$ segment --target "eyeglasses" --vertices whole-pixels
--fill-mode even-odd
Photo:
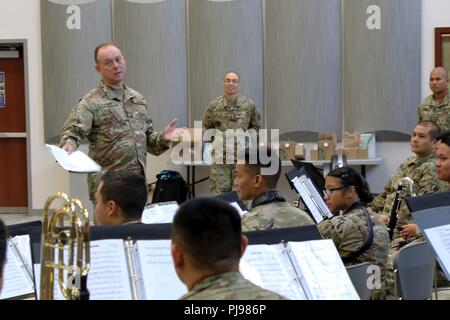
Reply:
[[[324,189],[323,191],[324,195],[331,197],[332,193],[335,191],[342,190],[347,188],[349,187],[338,187],[340,188]]]

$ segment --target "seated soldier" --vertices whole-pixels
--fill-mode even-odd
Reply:
[[[181,281],[186,285],[189,292],[179,299],[184,300],[273,300],[286,299],[277,294],[259,287],[244,278],[239,271],[239,262],[245,251],[248,241],[241,231],[241,219],[236,209],[225,201],[213,198],[197,198],[181,205],[174,218],[172,230],[172,245],[171,249],[174,266]]]
[[[365,206],[372,200],[368,185],[364,178],[351,167],[343,167],[330,171],[326,178],[325,184],[326,188],[325,193],[325,200],[330,210],[335,216],[330,220],[325,220],[318,225],[319,231],[324,238],[328,239],[332,239],[345,265],[349,266],[365,262],[370,262],[376,275],[380,275],[379,281],[375,281],[374,286],[374,299],[380,299],[384,298],[384,294],[383,289],[385,284],[387,263],[389,247],[389,236],[384,222],[379,215],[371,215]]]
[[[250,211],[245,214],[242,220],[242,225],[243,231],[252,231],[294,227],[314,224],[312,218],[305,212],[289,204],[276,189],[281,172],[281,161],[275,152],[270,149],[261,150],[252,154],[248,148],[245,154],[245,162],[238,161],[235,168],[235,177],[234,184],[237,188],[240,200],[253,200]],[[266,154],[269,160],[267,164],[263,164],[260,154]],[[268,173],[265,174],[264,170]]]
[[[7,230],[5,225],[3,221],[0,219],[0,292],[1,292],[3,285],[3,273],[4,267],[6,263],[6,259],[7,241]]]
[[[410,145],[412,151],[416,155],[409,158],[401,164],[393,178],[389,181],[384,190],[384,192],[377,196],[368,206],[375,212],[380,213],[387,224],[389,220],[391,211],[399,182],[402,178],[409,177],[414,183],[415,194],[419,195],[442,190],[443,185],[439,180],[436,174],[435,165],[435,145],[436,137],[439,132],[439,128],[432,122],[427,121],[417,124],[412,133]],[[397,250],[406,244],[416,239],[421,238],[417,226],[414,222],[405,202],[403,201],[398,212],[396,212],[397,218],[396,224],[392,234],[393,245]],[[407,187],[403,196],[411,196]]]
[[[106,173],[102,176],[96,192],[96,199],[95,214],[97,225],[122,225],[136,223],[140,223],[143,211],[147,202],[147,189],[144,177],[132,171],[112,171]]]
[[[374,211],[381,214],[385,222],[388,224],[390,219],[396,219],[394,230],[392,230],[392,240],[388,259],[387,288],[386,293],[390,295],[394,294],[395,281],[394,268],[394,263],[396,255],[401,248],[409,243],[423,241],[423,238],[419,231],[418,227],[415,223],[405,201],[398,199],[401,203],[398,211],[392,209],[400,180],[406,177],[412,179],[414,191],[417,195],[421,195],[442,190],[444,184],[437,178],[435,163],[435,147],[436,137],[440,131],[436,124],[430,121],[426,121],[418,123],[412,133],[410,144],[411,150],[416,155],[407,159],[401,164],[393,178],[389,181],[384,190],[384,192],[377,196],[368,206]],[[403,198],[411,195],[408,187],[404,187]],[[392,212],[393,216],[389,216]]]
[[[436,137],[436,162],[435,160],[437,178],[438,177],[443,183],[447,183],[443,190],[445,192],[450,191],[450,130],[447,131],[443,132]]]

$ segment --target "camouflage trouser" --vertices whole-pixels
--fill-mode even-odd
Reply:
[[[211,166],[211,173],[209,178],[210,184],[210,190],[214,195],[218,195],[224,193],[232,191],[234,176],[234,170],[235,166],[226,164],[217,164],[213,163]]]

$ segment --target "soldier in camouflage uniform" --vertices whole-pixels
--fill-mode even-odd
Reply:
[[[238,73],[234,72],[229,72],[225,74],[223,81],[224,96],[219,97],[211,102],[208,106],[204,114],[203,121],[203,127],[206,129],[218,129],[222,134],[222,140],[217,135],[214,142],[213,157],[214,160],[211,166],[211,174],[209,178],[211,192],[215,195],[228,192],[232,190],[234,167],[234,163],[229,163],[226,159],[226,153],[235,152],[236,144],[232,146],[226,146],[225,131],[229,129],[237,130],[260,129],[260,115],[253,101],[243,96],[239,95],[240,83],[240,77]],[[219,150],[218,143],[223,151],[223,155]],[[232,158],[236,160],[236,152]]]
[[[448,184],[444,187],[443,192],[450,192],[450,131],[445,131],[438,135],[436,139],[436,162],[435,160],[436,168],[436,172],[439,179]],[[442,271],[439,271],[437,277],[437,283],[438,287],[446,287],[450,286],[450,283],[442,273]]]
[[[213,198],[197,198],[183,204],[178,210],[174,218],[172,230],[172,256],[175,269],[180,279],[190,291],[179,299],[186,300],[279,300],[285,298],[273,292],[260,288],[244,278],[239,272],[239,262],[246,248],[248,241],[246,237],[242,235],[241,224],[241,219],[237,211],[225,201]]]
[[[96,69],[101,76],[102,80],[99,86],[84,96],[72,111],[64,126],[60,135],[60,146],[70,154],[77,149],[84,138],[89,139],[89,155],[106,171],[121,170],[125,169],[134,171],[145,177],[146,155],[147,151],[155,155],[159,155],[169,148],[169,141],[175,129],[175,119],[170,123],[162,133],[154,132],[147,105],[142,95],[124,84],[126,68],[126,62],[119,48],[110,43],[105,43],[98,46],[95,51]],[[95,206],[95,195],[101,173],[88,174],[89,195]]]
[[[252,200],[251,210],[245,214],[242,220],[242,227],[244,231],[252,231],[285,228],[315,224],[307,213],[287,203],[283,196],[276,190],[277,185],[281,172],[281,161],[275,152],[270,149],[265,149],[261,150],[262,154],[266,154],[272,160],[267,164],[262,164],[259,156],[261,153],[255,154],[256,164],[249,163],[253,157],[250,155],[251,150],[247,149],[245,155],[245,163],[237,163],[235,169],[235,178],[234,183],[237,188],[240,200],[245,201]],[[264,175],[262,169],[271,167],[274,163],[278,165],[277,171],[270,175]]]
[[[381,214],[384,221],[388,223],[392,206],[395,198],[398,185],[401,179],[407,177],[411,178],[414,183],[414,187],[416,195],[422,195],[426,193],[437,192],[442,190],[443,184],[438,178],[436,174],[435,163],[434,146],[436,137],[439,132],[439,128],[432,122],[427,121],[419,123],[414,129],[411,138],[411,151],[417,155],[407,159],[398,169],[395,175],[387,184],[384,191],[373,200],[369,206],[375,212]],[[400,248],[410,243],[423,241],[423,237],[414,221],[405,201],[402,201],[400,208],[396,214],[397,219],[393,234],[388,261],[387,290],[387,294],[394,295],[393,289],[395,285],[394,268],[394,260]],[[411,196],[408,188],[404,188],[404,197]]]
[[[374,287],[373,296],[376,300],[384,298],[384,289],[386,278],[386,273],[389,245],[389,236],[385,224],[379,216],[371,213],[363,206],[372,199],[367,183],[362,176],[353,169],[349,167],[343,167],[330,172],[326,179],[325,201],[330,209],[335,215],[342,211],[340,215],[336,216],[330,220],[325,220],[318,225],[319,231],[324,238],[332,239],[338,251],[346,266],[354,265],[365,262],[369,262],[372,267],[378,267],[379,273],[375,271],[374,275],[380,275],[380,279],[376,279],[373,283]]]
[[[439,126],[441,130],[450,130],[450,98],[448,90],[449,83],[449,79],[447,70],[441,67],[437,67],[431,72],[429,85],[433,94],[424,99],[418,109],[419,122],[422,121],[433,121]]]

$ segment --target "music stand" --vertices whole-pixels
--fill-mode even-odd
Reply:
[[[450,192],[441,192],[437,193],[426,194],[421,196],[415,197],[407,197],[405,200],[410,211],[413,212],[433,208],[446,206],[450,206]]]

